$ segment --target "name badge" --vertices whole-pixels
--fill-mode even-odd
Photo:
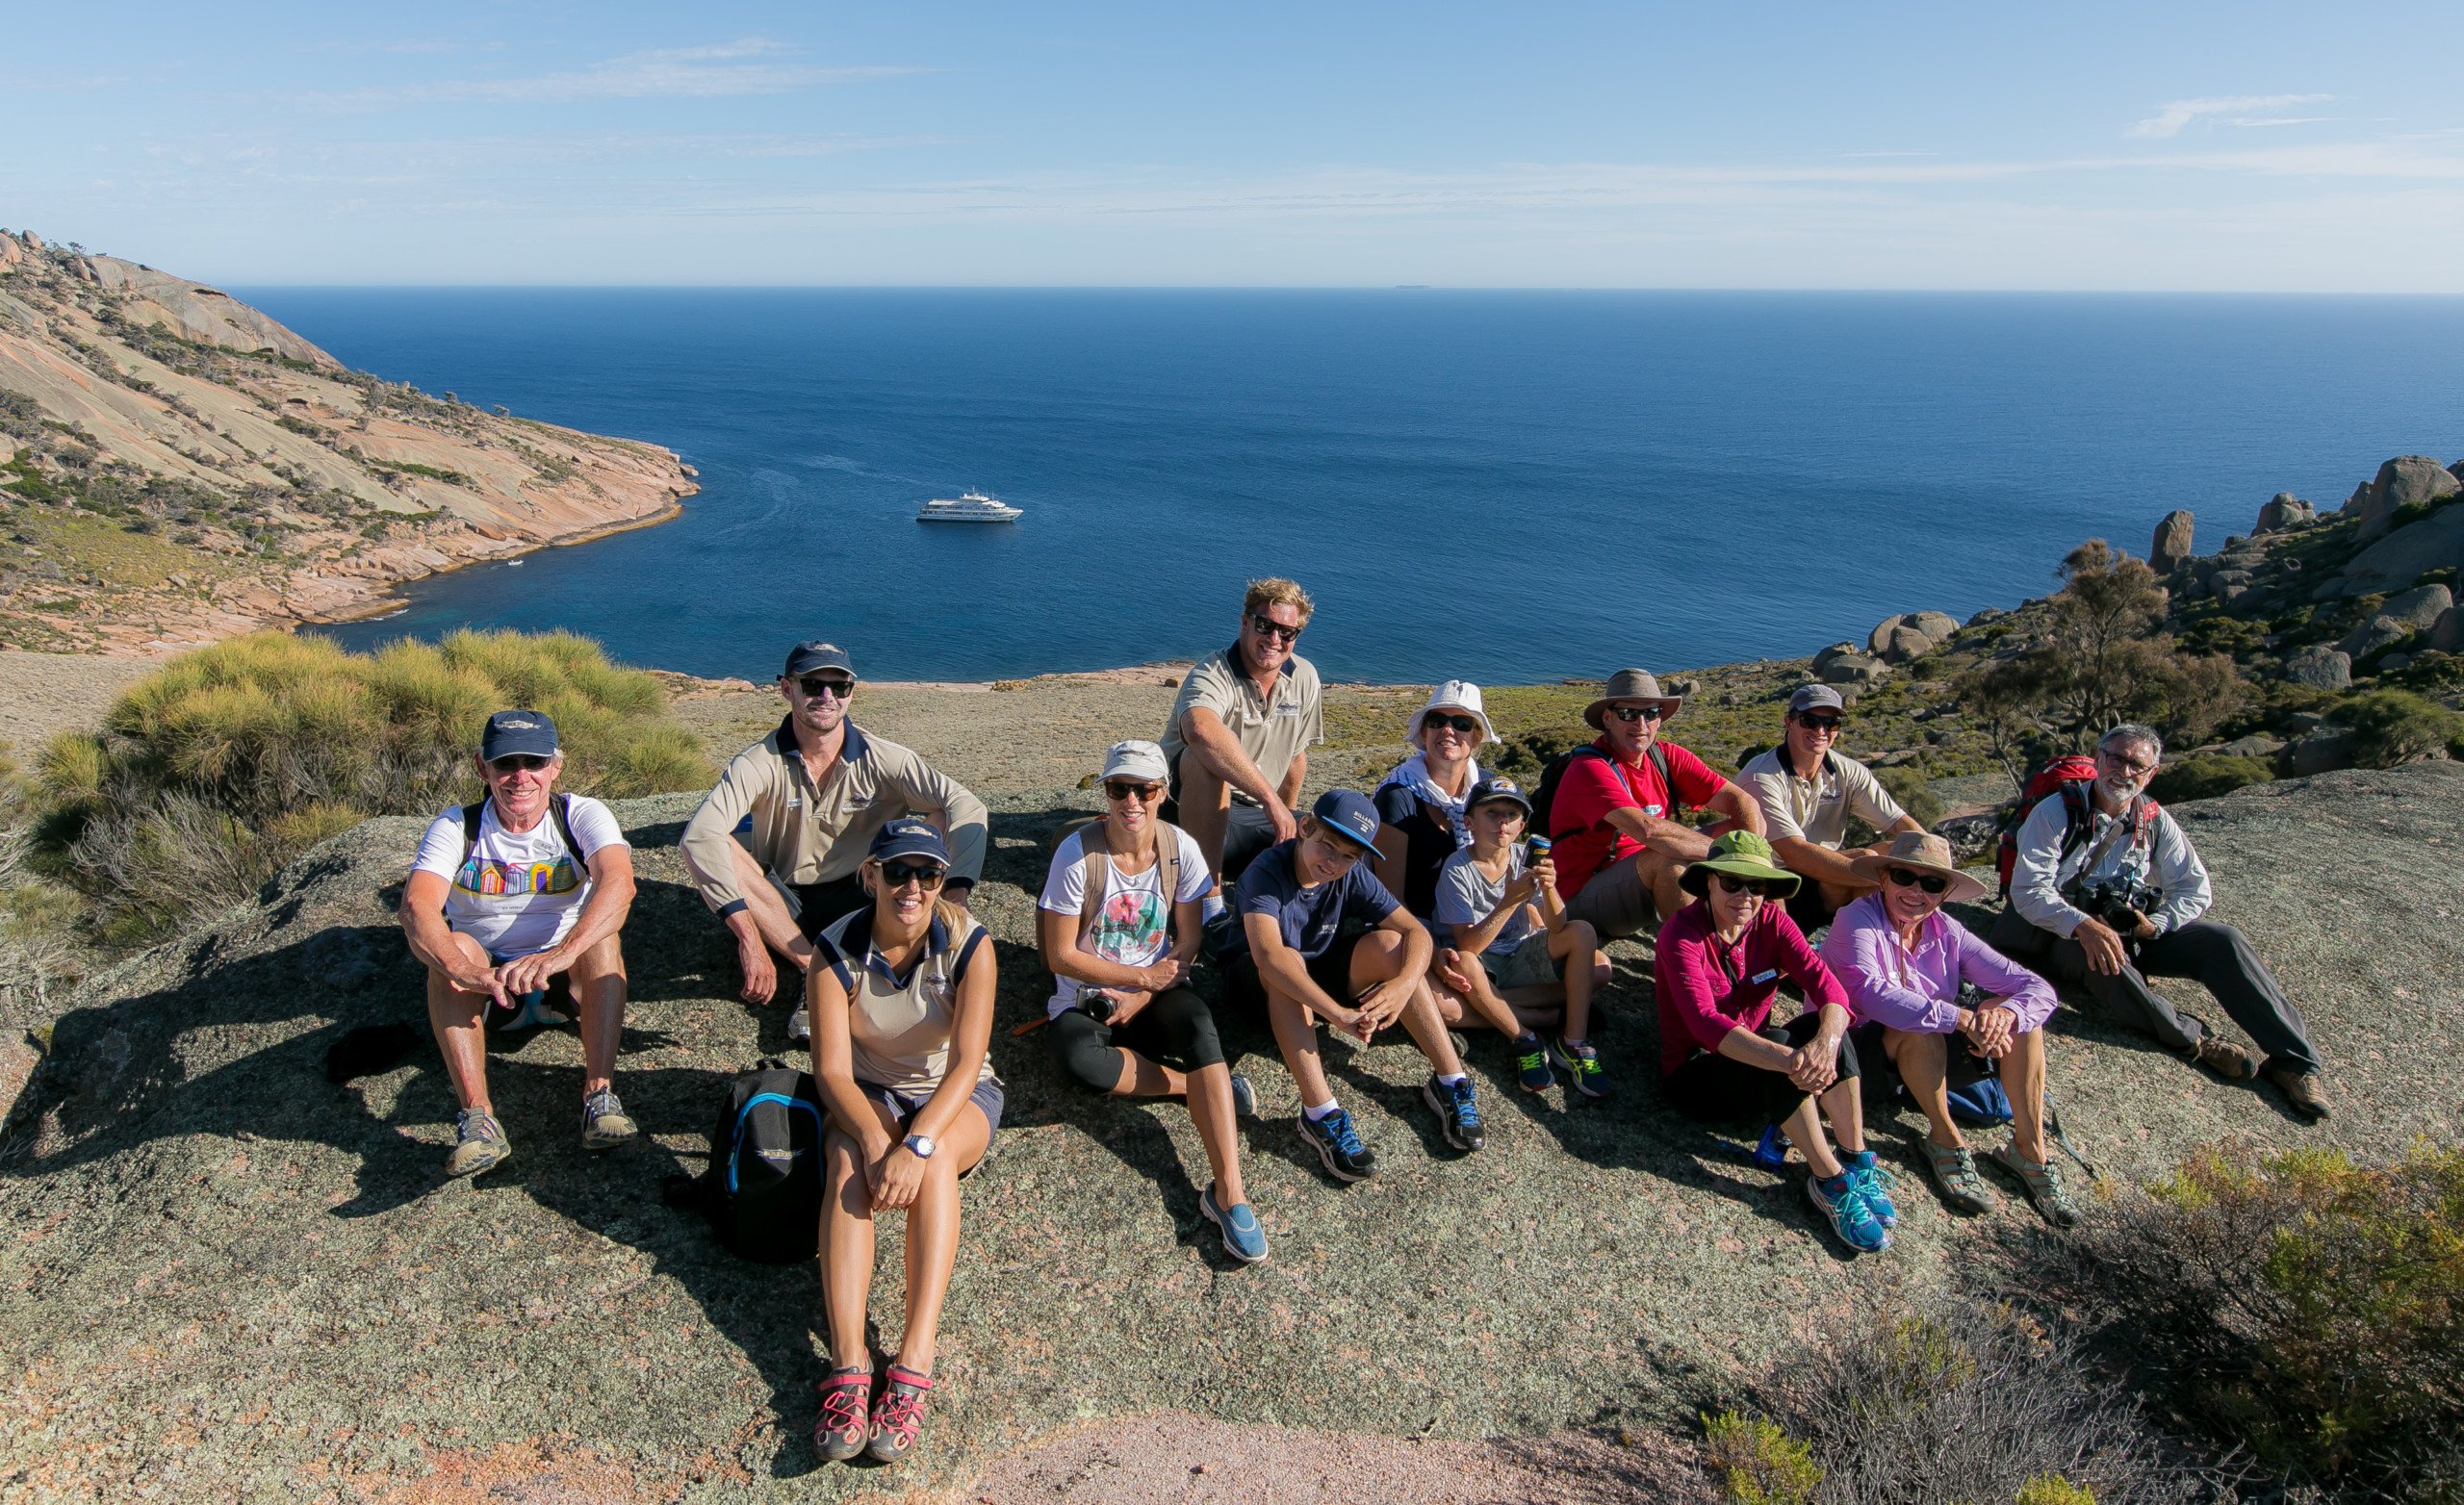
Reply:
[[[1776,969],[1767,969],[1750,978],[1749,982],[1753,985],[1759,985],[1775,982],[1780,978],[1780,972]]]

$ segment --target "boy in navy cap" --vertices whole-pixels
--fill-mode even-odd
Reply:
[[[552,792],[564,761],[553,722],[536,710],[513,709],[490,717],[475,759],[488,798],[438,815],[422,839],[398,911],[411,952],[426,967],[428,1013],[461,1108],[448,1175],[475,1175],[509,1159],[510,1146],[494,1113],[485,1074],[484,1030],[563,1020],[549,1005],[578,1002],[584,1057],[582,1131],[585,1146],[599,1151],[630,1141],[638,1133],[612,1087],[612,1068],[623,1025],[627,979],[618,937],[635,890],[629,845],[612,812],[597,799]]]
[[[1235,898],[1246,950],[1228,958],[1236,996],[1263,997],[1278,1048],[1302,1098],[1299,1133],[1337,1181],[1357,1182],[1374,1173],[1374,1158],[1333,1095],[1319,1057],[1316,1019],[1322,1018],[1366,1045],[1379,1030],[1399,1022],[1435,1069],[1422,1089],[1449,1142],[1465,1152],[1482,1148],[1486,1135],[1470,1083],[1424,980],[1433,947],[1426,930],[1400,906],[1370,869],[1380,819],[1369,798],[1348,789],[1321,795],[1296,837],[1271,847],[1249,865],[1239,881]]]

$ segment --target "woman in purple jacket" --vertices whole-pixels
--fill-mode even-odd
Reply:
[[[2047,1221],[2067,1228],[2081,1215],[2049,1157],[2043,1111],[2045,1058],[2042,1027],[2056,1005],[2054,990],[2042,978],[1999,954],[1939,909],[1949,900],[1973,901],[1986,891],[1984,883],[1959,871],[1946,841],[1925,832],[1904,832],[1883,854],[1857,859],[1857,876],[1882,886],[1839,911],[1822,949],[1822,958],[1844,987],[1861,1030],[1879,1025],[1883,1049],[1930,1122],[1927,1161],[1947,1203],[1962,1212],[1989,1212],[1999,1201],[1976,1170],[1974,1157],[1950,1113],[1947,1096],[1953,1036],[1962,1051],[1994,1064],[2014,1110],[2013,1141],[1986,1158],[2016,1178]],[[1983,996],[1974,1009],[1961,1006],[1962,984],[1973,984]]]

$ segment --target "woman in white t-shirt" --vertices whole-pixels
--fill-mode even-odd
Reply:
[[[1239,1113],[1255,1111],[1250,1084],[1228,1068],[1210,1010],[1188,982],[1202,933],[1200,902],[1212,882],[1199,844],[1155,813],[1167,790],[1168,766],[1156,743],[1132,740],[1110,748],[1102,775],[1108,814],[1066,837],[1056,851],[1039,905],[1039,940],[1057,985],[1048,1007],[1050,1052],[1071,1079],[1098,1092],[1126,1097],[1184,1096],[1204,1144],[1215,1180],[1200,1194],[1199,1211],[1220,1231],[1227,1253],[1246,1263],[1267,1257],[1267,1241],[1243,1187],[1235,1124]]]
[[[475,1175],[509,1160],[510,1145],[495,1115],[486,1081],[485,1025],[535,1023],[559,990],[578,1004],[584,1058],[582,1132],[586,1147],[600,1151],[630,1141],[638,1132],[612,1088],[612,1071],[622,1029],[627,979],[618,937],[635,890],[629,846],[613,814],[598,800],[553,792],[563,761],[553,722],[534,710],[508,710],[489,718],[476,761],[488,793],[474,821],[463,806],[438,815],[422,838],[398,910],[411,952],[427,969],[427,1010],[461,1108],[448,1175]]]

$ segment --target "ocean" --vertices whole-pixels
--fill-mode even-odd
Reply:
[[[475,625],[582,631],[630,663],[764,680],[797,638],[837,640],[872,679],[980,679],[1201,654],[1231,641],[1244,579],[1288,574],[1319,603],[1300,649],[1329,679],[1521,682],[1806,653],[1904,609],[1970,613],[2045,592],[2066,548],[2096,535],[2142,553],[2160,516],[2188,506],[2210,551],[2282,489],[2334,508],[2390,454],[2464,452],[2464,299],[2123,295],[1443,292],[270,289],[234,290],[353,366],[528,417],[668,445],[700,470],[703,490],[671,523],[411,583],[407,612],[326,630],[352,648]],[[918,502],[973,486],[1026,509],[1014,525],[932,527],[912,521]]]

